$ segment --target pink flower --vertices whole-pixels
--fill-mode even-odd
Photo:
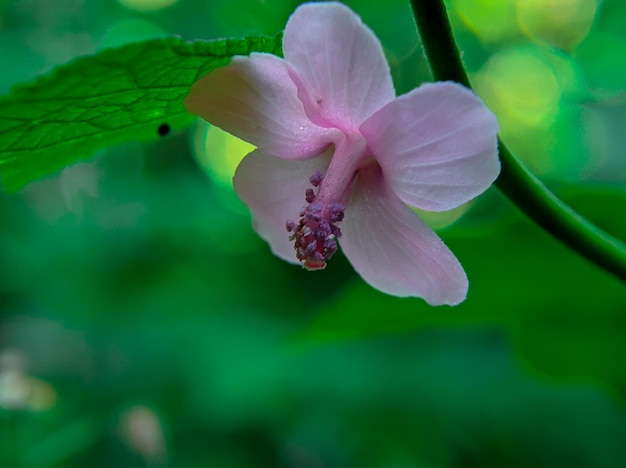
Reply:
[[[398,296],[420,296],[432,305],[457,304],[466,298],[468,282],[463,268],[442,241],[407,205],[431,211],[450,210],[482,193],[497,177],[500,167],[497,156],[496,135],[499,128],[495,117],[472,91],[450,82],[427,84],[397,98],[380,42],[352,11],[339,3],[318,3],[301,5],[289,19],[284,34],[284,60],[268,54],[253,53],[248,57],[235,57],[229,65],[211,72],[193,85],[184,103],[189,111],[258,147],[241,162],[234,177],[235,190],[252,211],[255,228],[279,257],[310,269],[321,269],[337,249],[337,238],[348,260],[367,283],[386,293]]]

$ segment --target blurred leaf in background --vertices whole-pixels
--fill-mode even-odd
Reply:
[[[252,229],[247,211],[231,190],[230,175],[249,147],[216,129],[199,123],[147,142],[132,141],[100,151],[91,159],[10,195],[0,193],[0,466],[51,467],[117,466],[252,467],[503,467],[621,467],[626,465],[626,367],[626,288],[612,277],[592,267],[534,226],[493,190],[456,213],[426,216],[465,266],[471,283],[467,302],[458,307],[429,308],[420,300],[389,298],[367,287],[339,253],[323,272],[310,273],[276,259]],[[626,239],[623,138],[621,44],[626,42],[626,8],[621,0],[541,2],[449,0],[448,5],[458,39],[477,89],[499,116],[505,138],[566,201],[616,237]],[[0,87],[3,91],[75,56],[140,39],[176,34],[190,40],[278,33],[297,3],[280,1],[128,0],[66,0],[63,7],[44,0],[0,1]],[[430,79],[411,20],[408,2],[347,2],[382,39],[399,93]],[[47,389],[19,409],[2,399],[11,390],[32,388]],[[9,365],[19,356],[19,372]]]

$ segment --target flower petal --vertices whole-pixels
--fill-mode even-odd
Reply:
[[[309,120],[297,95],[297,88],[289,76],[284,60],[268,54],[253,54],[249,57],[234,57],[229,65],[215,70],[193,84],[184,103],[188,110],[209,122],[256,146],[263,151],[287,159],[302,159],[317,155],[327,147],[332,138],[333,130],[318,127]]]
[[[446,211],[472,199],[488,188],[498,175],[500,168],[497,152],[497,140],[498,124],[495,116],[475,94],[460,85],[450,82],[443,82],[424,85],[394,100],[372,116],[361,127],[361,131],[368,141],[370,148],[381,166],[388,184],[405,203],[430,211]]]
[[[356,130],[363,121],[384,105],[396,97],[388,66],[379,41],[369,28],[362,23],[359,17],[346,7],[338,3],[310,3],[298,7],[287,23],[284,35],[283,46],[285,60],[295,71],[294,79],[299,89],[301,98],[311,119],[322,126],[335,126],[344,130]]]
[[[378,167],[361,174],[355,184],[342,227],[343,235],[340,242],[343,251],[355,269],[367,283],[383,292],[401,297],[410,296],[422,297],[431,305],[456,305],[465,299],[468,286],[468,280],[462,267],[452,253],[432,230],[423,223],[388,187]]]
[[[306,205],[305,190],[312,187],[308,179],[318,170],[326,170],[330,160],[330,153],[304,161],[291,161],[277,158],[257,150],[245,157],[238,167],[233,180],[235,190],[240,198],[251,210],[254,227],[258,234],[269,243],[274,254],[291,263],[298,263],[294,249],[293,242],[289,241],[289,234],[286,229],[286,220],[291,219],[297,222],[300,210]]]

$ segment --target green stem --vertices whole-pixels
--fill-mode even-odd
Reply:
[[[519,209],[554,237],[597,265],[626,282],[626,245],[603,231],[578,214],[556,196],[499,140],[500,158],[502,166],[500,174],[495,184]],[[443,0],[411,0],[414,15],[423,46],[434,78],[441,81],[451,80],[471,88],[469,80],[453,35]]]

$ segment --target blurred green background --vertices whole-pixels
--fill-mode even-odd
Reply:
[[[146,144],[132,143],[110,149],[12,195],[0,194],[0,466],[47,467],[516,467],[626,467],[626,289],[622,283],[573,254],[524,218],[494,189],[455,212],[426,217],[460,259],[470,277],[470,296],[460,307],[431,308],[421,300],[390,298],[366,286],[339,253],[324,272],[309,273],[275,258],[251,228],[248,212],[233,193],[229,178],[248,146],[199,121],[195,127]],[[618,238],[626,239],[626,3],[621,0],[449,0],[448,5],[456,35],[476,89],[498,116],[505,141],[567,202]],[[174,34],[190,39],[278,32],[298,2],[283,0],[0,0],[0,93],[71,58],[135,40]],[[381,38],[400,94],[430,79],[406,0],[347,2]]]

